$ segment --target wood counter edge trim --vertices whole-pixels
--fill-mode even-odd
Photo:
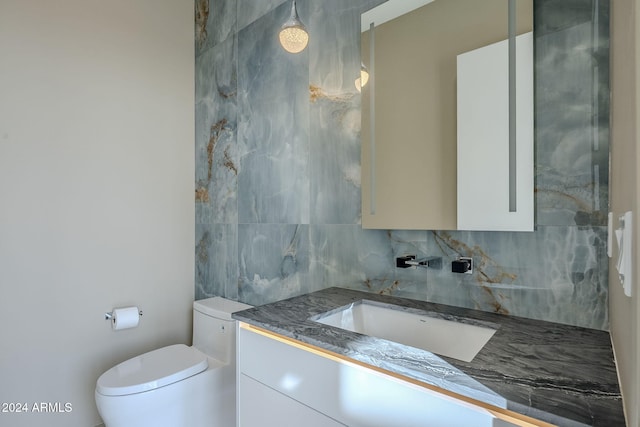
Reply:
[[[350,358],[330,351],[311,344],[305,343],[289,337],[240,321],[239,326],[243,329],[250,331],[286,344],[334,361],[366,369],[427,389],[431,391],[481,408],[498,418],[522,427],[556,427],[558,426],[506,409],[497,407],[475,399],[432,385],[423,382],[394,372],[359,361]]]

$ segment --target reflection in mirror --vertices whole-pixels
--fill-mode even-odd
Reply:
[[[508,0],[391,0],[363,15],[361,42],[362,63],[371,73],[369,83],[362,87],[362,223],[364,228],[453,230],[458,228],[457,219],[457,55],[508,39]],[[517,35],[533,31],[533,0],[517,0],[515,26]],[[393,10],[395,4],[405,5],[409,3],[419,6],[410,12],[385,18],[377,15],[380,10]],[[488,102],[487,109],[495,107]]]

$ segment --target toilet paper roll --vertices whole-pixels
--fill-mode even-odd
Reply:
[[[112,326],[113,330],[120,330],[137,327],[140,315],[138,307],[125,307],[123,308],[117,308],[113,310],[112,319]]]

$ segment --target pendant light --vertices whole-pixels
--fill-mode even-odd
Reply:
[[[367,69],[363,63],[361,63],[361,68],[360,75],[355,81],[355,86],[359,93],[360,92],[362,88],[366,85],[369,79],[369,73]]]
[[[279,39],[282,46],[287,52],[294,53],[298,53],[305,49],[309,40],[309,35],[305,27],[300,20],[297,12],[295,0],[292,3],[290,18],[283,24],[279,33]]]

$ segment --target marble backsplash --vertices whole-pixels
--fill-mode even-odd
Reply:
[[[297,0],[299,14],[312,35],[308,48],[299,55],[287,54],[278,44],[276,33],[289,14],[290,2],[281,0],[196,0],[196,191],[196,299],[217,295],[257,305],[333,286],[339,286],[599,329],[608,329],[607,298],[606,215],[608,208],[609,110],[609,2],[605,0],[534,0],[536,100],[536,229],[533,233],[436,231],[362,230],[360,221],[360,97],[352,81],[359,71],[359,14],[383,0]],[[395,269],[395,257],[405,253],[443,256],[443,270]],[[460,256],[472,256],[476,265],[472,276],[450,272],[450,261]]]

